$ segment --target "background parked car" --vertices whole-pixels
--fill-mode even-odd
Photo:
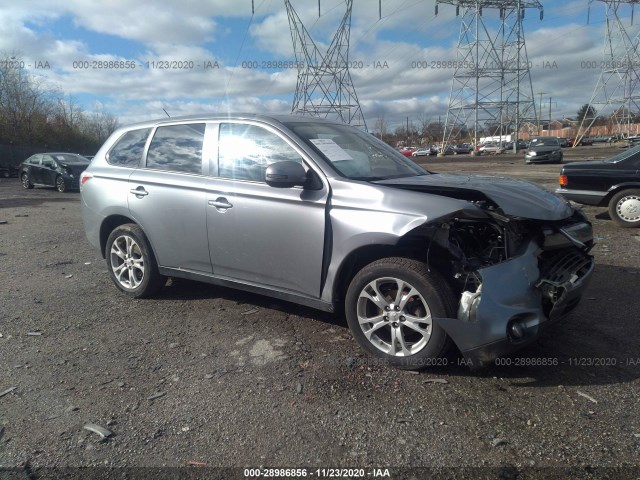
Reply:
[[[632,148],[636,146],[640,145],[640,136],[633,136],[627,138],[627,145],[626,143],[627,148]]]
[[[437,154],[450,155],[455,154],[455,152],[453,146],[447,144],[443,151],[442,148],[442,146],[438,146],[436,147],[437,151]]]
[[[466,143],[463,144],[458,144],[453,146],[452,149],[454,154],[468,154],[472,152],[474,147],[470,144]]]
[[[559,141],[557,137],[537,137],[532,139],[528,148],[525,154],[525,161],[527,164],[538,163],[562,163],[563,155]]]
[[[593,145],[593,141],[588,137],[583,137],[578,144],[578,146],[589,146]],[[567,141],[567,146],[569,147],[573,147],[576,140],[576,138],[569,138]]]
[[[418,149],[413,152],[412,153],[412,157],[437,155],[437,150],[432,147],[424,147]]]
[[[632,149],[624,151],[615,156],[603,161],[576,162],[566,164],[562,169],[559,181],[560,187],[556,192],[568,199],[583,204],[604,207],[608,207],[610,217],[622,227],[640,227],[640,145]]]
[[[64,192],[70,189],[79,189],[79,181],[80,175],[88,166],[90,161],[80,155],[72,153],[47,153],[33,155],[22,163],[19,174],[22,184],[25,189],[30,189],[37,185],[46,186],[53,186],[60,192]]]
[[[400,150],[401,155],[402,154],[408,157],[412,156],[413,152],[417,151],[416,150],[416,148],[412,147],[405,147]]]
[[[18,176],[19,168],[11,165],[8,165],[4,166],[0,166],[0,177],[3,178],[17,177]]]
[[[491,143],[486,143],[481,146],[478,150],[479,154],[501,154],[505,152],[505,149],[503,145],[493,142],[489,142]]]

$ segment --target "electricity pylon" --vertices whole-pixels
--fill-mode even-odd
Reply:
[[[346,0],[346,11],[329,47],[324,55],[320,51],[289,1],[285,0],[298,69],[297,84],[291,112],[327,118],[337,119],[348,124],[366,128],[366,124],[349,71],[349,47],[352,6],[353,0]]]
[[[519,127],[526,122],[536,122],[537,117],[523,27],[523,21],[526,9],[538,8],[541,20],[544,15],[540,1],[520,0],[436,0],[436,15],[439,3],[455,5],[458,17],[462,8],[460,33],[446,120],[443,141],[445,146],[464,134],[471,127],[476,145],[482,132],[487,136],[503,136],[513,132],[517,138]]]
[[[578,145],[581,139],[595,122],[598,116],[604,114],[610,114],[617,124],[618,133],[629,134],[633,117],[640,115],[640,94],[638,90],[640,78],[640,51],[639,47],[640,29],[633,27],[633,16],[635,4],[640,4],[640,0],[598,0],[606,5],[606,31],[604,45],[604,52],[599,79],[589,102],[590,109],[586,112],[597,112],[591,117],[585,116],[582,120],[578,131],[577,140],[574,145]],[[623,17],[621,9],[625,5],[630,7],[630,17]],[[629,29],[625,24],[629,24]]]

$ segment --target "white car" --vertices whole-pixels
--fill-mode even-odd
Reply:
[[[478,152],[481,154],[501,154],[505,152],[505,148],[501,144],[495,143],[487,143],[485,144],[479,148]]]

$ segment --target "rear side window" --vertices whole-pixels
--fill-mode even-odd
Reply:
[[[135,168],[139,166],[147,138],[151,129],[147,128],[145,129],[131,130],[122,136],[110,151],[107,158],[107,162],[112,165]]]
[[[200,124],[187,124],[158,127],[150,144],[147,156],[147,168],[187,173],[202,174],[202,150],[205,128],[205,123]]]

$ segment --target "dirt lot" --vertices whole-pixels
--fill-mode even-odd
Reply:
[[[102,467],[83,471],[82,479],[104,473],[108,479],[119,475],[184,476],[251,478],[242,470],[215,470],[206,467],[301,467],[313,478],[341,472],[320,471],[316,468],[359,467],[370,478],[374,468],[389,469],[390,478],[423,478],[434,469],[446,477],[537,478],[541,475],[580,478],[638,478],[640,474],[640,255],[640,231],[617,228],[602,209],[586,208],[597,234],[597,272],[580,307],[536,344],[495,366],[472,373],[453,356],[448,366],[415,374],[370,364],[352,339],[343,318],[259,296],[185,281],[172,282],[157,299],[132,301],[112,287],[103,258],[84,239],[78,193],[60,194],[51,189],[22,190],[17,179],[2,180],[0,187],[0,239],[0,478],[50,478],[63,475],[52,467]],[[433,171],[471,171],[518,176],[555,189],[559,165],[525,166],[520,154],[485,158],[453,157],[423,160]],[[606,157],[612,149],[583,147],[567,154],[567,159]],[[106,440],[82,427],[91,422],[114,433]],[[128,470],[134,467],[182,467],[174,470]]]

